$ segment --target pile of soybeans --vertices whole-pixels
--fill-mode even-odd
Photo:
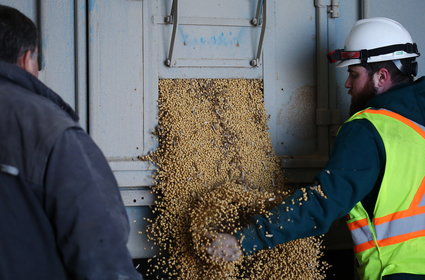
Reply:
[[[270,279],[317,280],[324,279],[324,267],[320,260],[320,240],[316,238],[308,238],[292,241],[269,250],[264,250],[231,263],[225,263],[214,260],[206,254],[205,247],[211,243],[211,236],[218,232],[234,233],[245,224],[249,216],[260,213],[267,214],[267,210],[289,195],[289,189],[284,184],[284,177],[277,157],[273,151],[267,125],[267,120],[263,99],[263,85],[261,80],[233,79],[164,79],[159,81],[159,124],[156,132],[159,140],[159,148],[148,157],[158,166],[155,177],[156,185],[152,188],[158,198],[153,210],[157,216],[152,222],[147,232],[159,248],[159,253],[150,262],[149,275],[156,275],[157,279],[211,280],[242,279]]]

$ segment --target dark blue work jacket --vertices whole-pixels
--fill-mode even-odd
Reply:
[[[279,244],[292,240],[305,237],[319,235],[327,232],[333,221],[347,214],[359,200],[372,218],[385,166],[385,149],[382,139],[374,126],[367,120],[353,120],[343,125],[336,138],[332,153],[327,164],[317,177],[317,184],[307,187],[308,201],[303,201],[303,194],[299,189],[285,200],[285,204],[279,205],[270,211],[274,214],[269,218],[259,215],[251,218],[251,223],[237,234],[238,238],[244,237],[242,244],[246,254],[250,254],[257,250],[275,247]],[[423,77],[411,84],[399,85],[382,94],[377,95],[369,101],[368,107],[377,108],[383,108],[399,114],[415,122],[423,127],[425,123],[425,78]],[[384,279],[425,279],[425,275],[395,275]],[[316,191],[319,186],[323,192]],[[291,211],[286,211],[287,207]]]
[[[57,95],[36,78],[15,65],[0,62],[0,280],[53,279],[57,280],[74,279],[142,279],[134,268],[126,246],[129,229],[129,224],[116,182],[104,156],[88,135],[79,126],[74,111]]]

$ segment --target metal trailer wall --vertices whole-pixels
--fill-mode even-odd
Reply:
[[[292,183],[309,183],[327,160],[337,128],[347,116],[349,98],[344,87],[347,69],[337,69],[327,64],[325,54],[330,50],[343,47],[345,38],[355,20],[365,17],[384,16],[400,21],[409,31],[421,50],[425,44],[425,37],[422,30],[425,0],[266,0],[266,16],[260,25],[252,25],[251,20],[256,14],[258,0],[178,0],[176,33],[171,68],[163,63],[169,55],[173,26],[165,17],[170,16],[173,0],[0,0],[0,3],[18,8],[36,22],[41,31],[42,68],[40,79],[61,95],[80,115],[82,127],[86,128],[104,152],[118,180],[131,223],[129,248],[134,258],[150,257],[153,253],[143,234],[139,234],[147,224],[143,218],[151,216],[150,207],[154,199],[147,188],[153,183],[151,177],[155,168],[151,163],[139,161],[138,157],[156,149],[157,141],[151,134],[157,122],[157,90],[158,78],[227,78],[264,79],[265,106],[270,115],[269,126],[274,148],[281,157],[289,179]],[[258,67],[251,67],[250,62],[257,56],[262,25],[266,31]],[[424,57],[419,60],[419,76],[423,74]]]

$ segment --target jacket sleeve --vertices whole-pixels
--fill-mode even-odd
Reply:
[[[250,254],[258,250],[272,248],[282,243],[296,239],[323,234],[327,232],[333,221],[347,214],[355,204],[367,196],[374,188],[380,178],[385,159],[382,140],[373,125],[368,120],[356,120],[347,123],[342,127],[335,141],[334,149],[330,159],[323,170],[317,175],[317,183],[295,191],[292,195],[285,199],[283,203],[270,210],[272,215],[268,218],[260,215],[251,217],[249,225],[236,234],[241,243],[245,254]]]
[[[125,279],[131,280],[142,279],[141,275],[134,269],[126,244],[128,239],[129,223],[116,181],[108,164],[102,153],[92,140],[83,130],[74,128],[66,130],[56,143],[49,158],[46,171],[44,206],[55,231],[57,246],[62,256],[64,264],[72,279],[100,280]]]

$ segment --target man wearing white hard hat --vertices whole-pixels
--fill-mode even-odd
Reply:
[[[291,240],[326,233],[334,220],[347,215],[347,223],[352,235],[361,278],[367,280],[425,280],[425,81],[423,77],[416,80],[418,50],[409,33],[399,22],[386,18],[370,18],[356,22],[346,40],[344,49],[333,51],[327,56],[331,62],[337,62],[337,67],[348,66],[348,77],[345,84],[351,97],[351,116],[340,128],[331,157],[325,167],[317,176],[317,182],[307,188],[308,198],[305,202],[302,191],[296,191],[281,204],[270,210],[271,217],[259,215],[250,218],[251,222],[234,235],[219,233],[208,249],[209,254],[225,261],[235,261],[242,254],[249,255],[259,250],[271,248]],[[292,211],[286,211],[288,204]],[[302,204],[292,202],[302,200]]]

